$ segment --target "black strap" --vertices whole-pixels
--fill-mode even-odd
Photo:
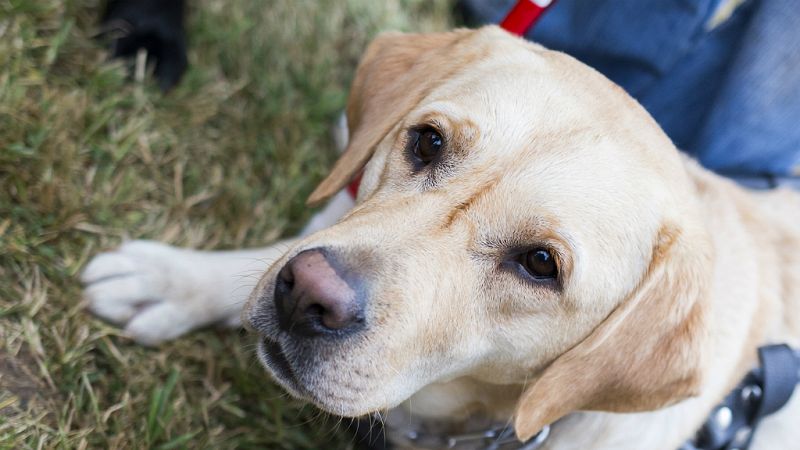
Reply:
[[[784,344],[761,347],[758,351],[762,369],[762,379],[764,395],[757,413],[756,420],[780,410],[789,400],[799,380],[800,362],[791,348]]]
[[[679,450],[748,450],[759,422],[765,417],[779,410],[789,401],[800,378],[800,356],[785,344],[764,346],[758,349],[760,366],[747,374],[744,379],[712,412],[707,420],[698,432],[696,437],[683,445]]]

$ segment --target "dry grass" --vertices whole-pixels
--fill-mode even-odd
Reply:
[[[90,256],[127,238],[149,238],[197,248],[230,248],[257,245],[296,231],[310,214],[302,202],[334,158],[328,128],[342,107],[355,63],[367,41],[380,29],[442,29],[448,26],[449,1],[407,0],[294,1],[227,0],[190,0],[190,69],[179,88],[162,97],[151,82],[129,83],[122,63],[109,63],[99,44],[91,40],[99,7],[96,1],[0,0],[0,448],[200,448],[336,448],[349,446],[342,434],[335,431],[337,420],[321,418],[314,409],[289,400],[269,382],[253,359],[251,341],[246,335],[208,330],[153,350],[141,349],[120,336],[117,329],[89,316],[83,309],[77,275]]]

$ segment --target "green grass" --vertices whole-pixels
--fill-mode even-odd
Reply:
[[[347,87],[362,49],[379,30],[440,30],[449,27],[450,1],[406,0],[313,1],[309,0],[192,0],[189,18],[190,69],[177,89],[162,97],[151,80],[128,82],[124,63],[108,61],[102,45],[92,39],[100,6],[98,1],[40,0],[0,0],[0,448],[348,448],[345,436],[336,430],[337,420],[287,398],[268,379],[254,359],[252,340],[243,333],[206,330],[150,351],[130,343],[114,328],[90,316],[84,309],[77,275],[91,256],[128,238],[147,238],[203,249],[236,248],[259,245],[298,230],[311,213],[303,203],[335,157],[329,128],[345,103]]]

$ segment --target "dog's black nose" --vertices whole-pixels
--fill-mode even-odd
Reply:
[[[343,269],[330,250],[319,248],[303,251],[295,256],[282,268],[277,277],[274,298],[281,329],[296,335],[309,337],[327,334],[349,334],[364,326],[364,303],[360,278]]]

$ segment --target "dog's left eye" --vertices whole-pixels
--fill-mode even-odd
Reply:
[[[424,166],[430,164],[440,153],[444,145],[444,140],[439,132],[431,127],[426,127],[421,129],[413,130],[410,133],[410,142],[412,145],[412,152],[414,157],[418,163]]]
[[[539,248],[527,252],[519,256],[519,262],[526,271],[535,279],[540,280],[553,279],[557,277],[558,272],[556,260],[552,255],[550,251],[546,249]]]

